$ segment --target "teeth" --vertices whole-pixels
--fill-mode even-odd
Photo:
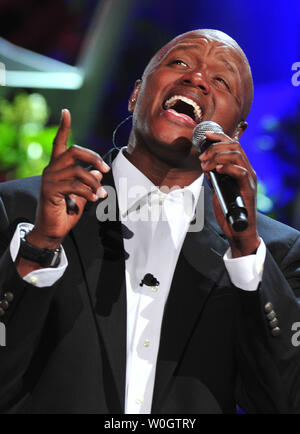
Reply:
[[[201,120],[202,116],[202,111],[198,104],[189,98],[179,95],[174,95],[166,101],[164,105],[166,109],[168,109],[175,105],[175,103],[179,100],[180,100],[192,106],[194,110],[195,119],[198,124]]]

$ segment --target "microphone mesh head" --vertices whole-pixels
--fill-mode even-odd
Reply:
[[[192,142],[195,147],[201,152],[205,151],[204,145],[207,140],[207,139],[204,133],[207,131],[209,131],[217,133],[223,133],[223,131],[222,127],[218,124],[212,121],[203,121],[198,124],[195,128],[193,133]]]

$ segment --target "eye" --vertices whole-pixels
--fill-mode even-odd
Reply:
[[[230,91],[231,91],[231,89],[229,85],[226,80],[225,80],[221,77],[216,77],[215,80],[223,85]]]
[[[177,65],[186,67],[188,66],[183,60],[179,59],[176,59],[170,62],[171,65]]]

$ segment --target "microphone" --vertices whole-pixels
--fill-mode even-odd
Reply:
[[[150,286],[159,286],[160,282],[150,273],[146,273],[140,284],[141,288],[143,285]]]
[[[248,218],[247,220],[248,213],[240,193],[236,180],[228,175],[220,174],[215,170],[209,171],[210,179],[225,217],[235,232],[243,232],[248,226]],[[218,124],[212,121],[202,121],[194,129],[192,141],[193,145],[202,153],[214,142],[208,139],[205,135],[205,131],[209,131],[217,133],[224,133],[222,127]]]

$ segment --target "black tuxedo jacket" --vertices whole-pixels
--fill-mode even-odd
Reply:
[[[293,324],[300,321],[300,312],[295,295],[300,295],[300,245],[298,232],[262,215],[258,215],[258,229],[267,246],[267,253],[262,281],[257,292],[247,292],[233,286],[228,277],[222,257],[229,245],[215,220],[209,188],[205,187],[205,227],[200,233],[188,232],[178,260],[164,313],[155,380],[152,413],[235,413],[236,402],[249,413],[300,412],[300,349],[295,344]],[[14,298],[0,321],[6,325],[6,347],[0,347],[0,411],[12,413],[122,413],[124,409],[126,354],[126,307],[125,264],[121,223],[117,221],[99,222],[96,217],[97,204],[88,205],[77,225],[66,238],[63,244],[69,261],[68,267],[62,278],[52,287],[39,288],[27,283],[20,278],[11,259],[9,248],[10,241],[17,224],[23,221],[34,222],[40,179],[35,177],[0,185],[0,223],[1,227],[0,298],[12,291]],[[272,303],[281,331],[280,335],[274,337],[265,308],[266,303]],[[103,185],[113,185],[112,173],[105,175]]]

